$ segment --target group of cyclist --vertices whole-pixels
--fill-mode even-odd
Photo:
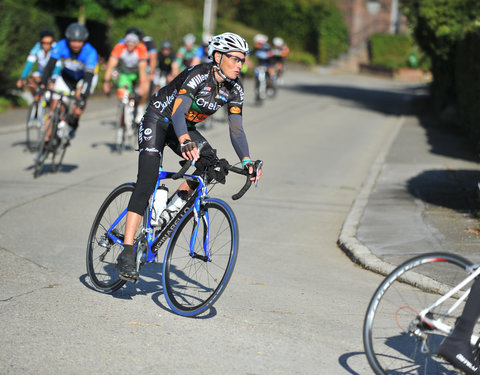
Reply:
[[[126,89],[130,92],[136,90],[139,99],[136,123],[140,122],[148,101],[157,90],[170,83],[183,71],[199,64],[211,62],[208,50],[211,35],[205,35],[200,45],[196,45],[196,37],[190,32],[183,37],[183,45],[175,52],[171,41],[163,40],[158,51],[152,37],[146,35],[137,27],[130,27],[125,31],[125,35],[114,47],[107,62],[103,85],[103,91],[107,94],[111,93],[112,82],[115,78],[117,87],[117,97],[121,100]],[[73,23],[67,27],[64,39],[56,42],[53,30],[41,30],[38,41],[29,53],[25,66],[16,86],[21,89],[26,84],[29,75],[28,87],[38,101],[38,92],[50,88],[56,91],[76,91],[77,99],[73,112],[66,120],[69,126],[69,136],[73,138],[86,105],[88,96],[93,92],[98,82],[99,56],[94,47],[87,42],[89,33],[86,27],[78,23]],[[254,36],[254,48],[251,53],[255,58],[257,65],[267,67],[270,85],[274,78],[280,78],[284,70],[285,59],[289,51],[282,38],[277,37],[273,38],[273,48],[268,43],[268,37],[262,34]],[[256,63],[247,55],[241,70],[241,76],[250,68],[254,68]],[[37,70],[31,74],[32,67],[37,63]],[[54,95],[52,108],[59,96]]]

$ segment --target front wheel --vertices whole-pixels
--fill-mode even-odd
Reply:
[[[44,109],[41,103],[34,101],[29,108],[27,120],[26,133],[26,141],[27,147],[29,151],[33,151],[37,150],[41,139],[42,129],[44,117]]]
[[[99,291],[106,293],[110,293],[116,291],[127,282],[119,278],[119,273],[115,266],[117,257],[123,249],[123,237],[125,229],[126,217],[126,209],[135,185],[132,183],[127,183],[119,186],[112,191],[101,206],[96,216],[89,235],[87,247],[86,258],[87,273],[94,288]],[[107,233],[108,231],[121,241],[122,243],[117,243]]]
[[[175,313],[185,316],[194,316],[201,313],[211,306],[218,299],[225,288],[233,272],[237,256],[239,239],[237,221],[231,208],[223,201],[216,199],[207,199],[203,208],[204,216],[200,217],[201,221],[193,248],[194,256],[190,253],[190,242],[196,226],[196,222],[193,208],[187,212],[175,229],[166,251],[163,267],[163,283],[164,293],[168,304]],[[205,247],[209,249],[210,260],[205,258]]]
[[[418,313],[431,306],[425,316],[433,320],[438,320],[453,328],[456,320],[463,311],[464,301],[460,303],[458,297],[470,287],[470,283],[453,296],[435,307],[431,307],[434,302],[469,275],[471,262],[455,254],[441,253],[432,253],[419,256],[403,263],[384,279],[373,296],[367,310],[363,330],[364,347],[370,365],[376,375],[393,374],[457,374],[451,365],[436,355],[439,347],[446,334],[425,322]],[[455,303],[460,304],[450,311]]]

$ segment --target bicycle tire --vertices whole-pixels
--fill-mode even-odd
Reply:
[[[87,273],[90,279],[92,286],[98,291],[105,293],[112,293],[121,288],[127,281],[120,279],[118,270],[115,267],[116,260],[122,249],[122,245],[114,242],[106,237],[106,231],[110,228],[127,206],[134,189],[135,183],[126,183],[117,187],[110,193],[102,204],[95,218],[90,231],[87,246],[86,259]],[[125,230],[126,216],[117,225],[115,229],[121,238]]]
[[[195,225],[193,207],[185,214],[173,232],[165,254],[162,279],[165,298],[171,309],[176,313],[183,316],[195,316],[205,311],[215,303],[223,292],[231,277],[237,258],[239,241],[238,224],[232,209],[224,201],[217,199],[206,199],[203,209],[208,213],[209,228],[208,232],[211,261],[190,257],[190,239]],[[204,221],[202,220],[194,248],[197,254],[203,254],[203,242],[207,229]]]
[[[31,103],[28,111],[26,127],[26,143],[28,151],[33,151],[37,150],[41,139],[43,119],[43,108],[39,102],[34,102]]]
[[[115,141],[114,143],[115,147],[115,151],[121,154],[123,150],[125,134],[124,116],[125,110],[125,104],[121,103],[119,107],[115,129]]]
[[[40,175],[43,170],[44,165],[49,153],[50,153],[54,146],[53,144],[54,138],[52,136],[53,132],[52,129],[52,125],[58,115],[55,111],[47,125],[48,126],[44,126],[38,147],[37,153],[34,160],[34,178],[36,178]],[[49,141],[46,140],[48,134],[50,134]]]
[[[418,319],[418,313],[429,306],[448,290],[470,275],[468,267],[473,264],[462,256],[446,253],[429,253],[410,259],[399,266],[383,280],[370,301],[365,317],[363,331],[363,342],[369,364],[377,375],[394,374],[454,374],[458,373],[446,361],[436,355],[439,346],[445,337],[444,333],[429,326]],[[458,298],[452,297],[430,311],[428,316],[434,318],[443,317],[445,323],[453,327],[457,318],[463,310],[464,301],[452,312],[446,313],[448,309]],[[461,290],[467,290],[471,284]]]
[[[63,162],[67,147],[67,139],[62,137],[61,139],[58,135],[58,125],[62,117],[66,117],[66,113],[64,111],[63,115],[56,116],[53,125],[52,133],[51,138],[55,143],[52,149],[52,157],[51,170],[54,174],[59,170]]]

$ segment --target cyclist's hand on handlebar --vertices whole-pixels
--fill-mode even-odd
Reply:
[[[105,81],[103,84],[103,89],[104,93],[108,96],[110,95],[111,87],[111,85],[110,81]]]
[[[242,164],[243,168],[247,169],[250,176],[250,178],[251,182],[257,184],[261,177],[262,173],[262,162],[258,161],[254,162],[249,158],[246,158],[242,160]]]
[[[181,154],[184,159],[189,160],[197,161],[200,157],[198,149],[196,143],[189,139],[183,141],[180,146],[181,150]]]

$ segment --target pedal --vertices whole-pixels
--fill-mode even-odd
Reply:
[[[119,276],[119,278],[123,280],[128,282],[137,283],[138,279],[138,274],[136,275],[127,274],[123,273],[120,273]]]

